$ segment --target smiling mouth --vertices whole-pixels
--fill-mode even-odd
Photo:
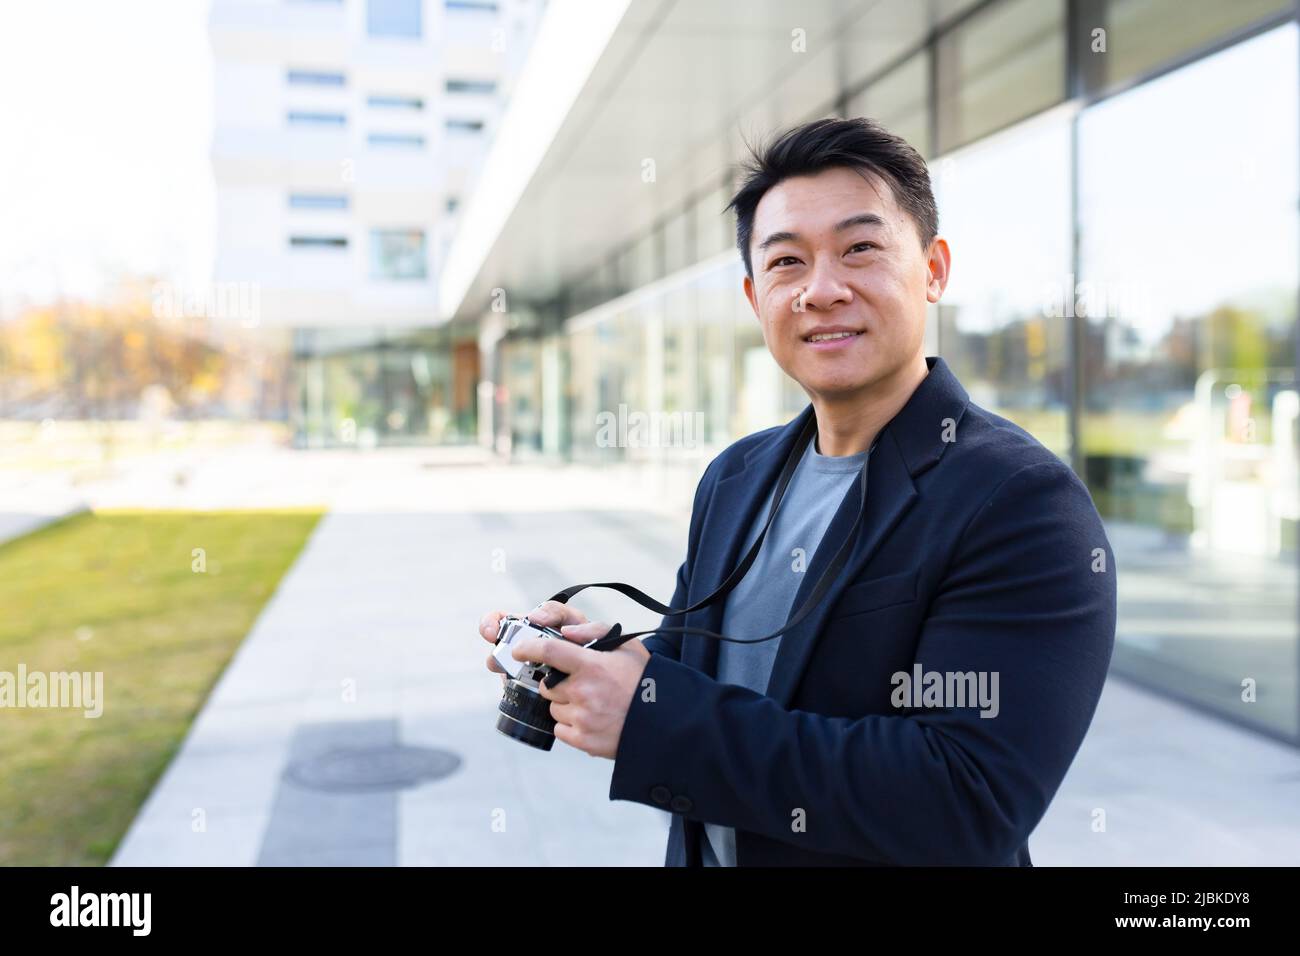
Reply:
[[[863,334],[860,330],[856,332],[845,332],[819,333],[804,337],[804,341],[812,343],[822,342],[854,337]]]

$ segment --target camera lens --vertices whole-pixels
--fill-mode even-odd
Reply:
[[[507,681],[499,707],[500,714],[496,727],[499,732],[541,750],[551,751],[555,739],[554,734],[555,721],[550,714],[550,702],[535,691],[518,681],[512,679]]]

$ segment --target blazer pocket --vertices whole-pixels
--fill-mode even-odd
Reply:
[[[845,588],[835,606],[833,617],[839,619],[878,610],[890,606],[915,600],[918,571],[913,570],[858,582]]]

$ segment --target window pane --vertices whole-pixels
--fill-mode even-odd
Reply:
[[[862,13],[837,32],[837,45],[843,52],[844,85],[851,90],[858,87],[887,64],[916,47],[936,24],[936,13],[931,4],[907,0],[882,0],[878,2],[861,5]]]
[[[941,234],[948,239],[952,254],[952,274],[938,309],[939,349],[977,404],[1017,423],[1063,459],[1069,456],[1068,310],[1059,305],[1070,281],[1070,126],[1068,117],[1053,116],[1030,122],[933,164]]]
[[[695,262],[689,236],[688,217],[689,210],[683,210],[670,217],[664,224],[663,246],[664,254],[664,274],[671,274]]]
[[[391,95],[369,95],[368,100],[368,105],[373,108],[392,109],[400,109],[416,111],[422,110],[424,106],[423,98],[413,96]]]
[[[1297,732],[1297,464],[1296,301],[1300,253],[1298,156],[1297,32],[1293,23],[1090,108],[1080,118],[1081,291],[1087,312],[1082,432],[1086,476],[1106,523],[1121,571],[1117,666],[1228,714],[1294,736]],[[1254,699],[1242,700],[1245,680],[1254,681]]]
[[[422,0],[367,0],[367,32],[372,36],[418,38],[422,35]]]
[[[345,75],[340,72],[333,72],[302,70],[288,70],[286,78],[288,83],[298,85],[335,87],[341,87],[345,85]]]
[[[296,193],[289,196],[289,207],[293,209],[308,210],[346,210],[349,204],[347,195],[329,194],[306,194]]]
[[[1098,89],[1145,73],[1200,46],[1292,6],[1291,0],[1109,0],[1095,0],[1084,5],[1079,34],[1079,59],[1089,88]],[[1104,29],[1104,49],[1100,48],[1098,28]]]
[[[699,331],[698,306],[695,283],[687,283],[664,292],[662,319],[662,385],[658,404],[651,407],[668,414],[661,422],[660,443],[666,447],[659,457],[691,454],[702,440],[705,428],[703,411],[697,394],[699,353],[698,348]]]
[[[627,284],[628,288],[634,289],[653,281],[661,276],[656,232],[651,231],[638,239],[622,254],[620,264],[620,278]]]
[[[762,428],[781,420],[781,374],[764,346],[759,328],[740,290],[743,269],[737,259],[681,282],[638,295],[614,311],[576,317],[569,328],[572,454],[578,459],[649,458],[694,470],[695,479],[709,458],[737,436],[751,430],[750,416],[759,418]],[[598,415],[617,415],[622,404],[625,418],[632,413],[660,413],[658,439],[651,447],[613,444],[600,440]],[[738,374],[743,367],[752,367],[760,373],[746,387]],[[734,327],[738,316],[744,329],[739,356]],[[636,438],[635,421],[626,433]]]
[[[490,95],[496,93],[496,82],[492,80],[447,79],[445,83],[446,93],[462,93]]]
[[[339,127],[346,125],[346,118],[344,114],[328,112],[290,111],[286,114],[288,124],[294,126]]]
[[[735,247],[734,213],[723,211],[731,198],[731,192],[723,186],[714,191],[706,193],[697,200],[692,209],[696,261],[701,260]]]
[[[483,130],[484,122],[481,120],[473,120],[450,118],[445,121],[445,128],[449,134],[475,134],[479,133]]]
[[[290,247],[296,249],[310,249],[343,250],[347,248],[348,240],[345,236],[312,236],[294,235],[289,237]]]
[[[848,115],[869,117],[905,139],[923,155],[930,155],[928,95],[929,53],[923,50],[849,100]]]
[[[403,445],[416,441],[465,442],[475,438],[476,403],[473,384],[479,375],[479,357],[475,341],[459,339],[448,326],[393,335],[380,328],[372,327],[299,328],[294,331],[295,351],[305,413],[298,439],[312,447]]]
[[[424,279],[427,274],[424,231],[416,230],[371,230],[371,277],[375,279]]]
[[[939,134],[938,150],[943,153],[1062,101],[1065,93],[1065,0],[1005,0],[976,15],[939,41],[938,90]]]
[[[368,143],[373,146],[380,147],[390,147],[414,149],[423,148],[425,141],[423,136],[418,134],[372,133],[368,135]]]

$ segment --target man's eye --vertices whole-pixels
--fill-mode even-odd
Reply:
[[[868,241],[864,241],[853,245],[849,250],[850,252],[865,251],[872,249],[878,248],[876,244]]]
[[[798,261],[794,256],[784,256],[776,259],[770,264],[770,268],[778,267],[784,265],[797,263]]]

